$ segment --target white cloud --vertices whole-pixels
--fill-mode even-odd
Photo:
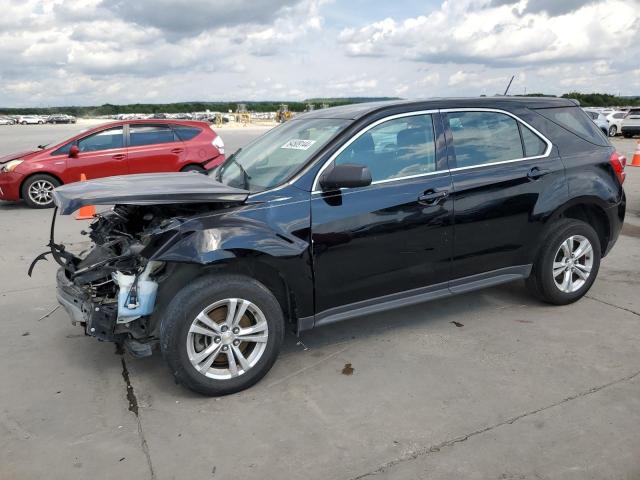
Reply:
[[[402,15],[400,5],[394,18],[379,18],[366,25],[359,24],[358,4],[345,3],[335,10],[330,0],[266,0],[260,3],[247,0],[139,0],[0,0],[0,106],[121,103],[151,100],[160,102],[202,100],[295,100],[323,96],[396,96],[410,97],[493,94],[503,91],[511,75],[516,75],[511,92],[563,93],[574,90],[637,94],[640,85],[637,70],[640,47],[637,37],[640,30],[640,0],[443,0],[441,5],[416,16]],[[335,11],[346,12],[337,24]]]
[[[573,62],[609,58],[622,48],[639,49],[637,38],[640,25],[640,12],[630,1],[608,0],[586,5],[569,14],[549,17],[546,12],[521,14],[528,2],[523,0],[513,5],[475,7],[483,2],[466,1],[444,2],[441,7],[428,15],[397,21],[389,18],[358,29],[344,29],[339,36],[347,54],[354,56],[385,55],[432,63],[466,63],[498,67],[529,66],[554,62]],[[461,4],[467,7],[461,11]]]

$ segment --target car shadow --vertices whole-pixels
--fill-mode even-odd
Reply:
[[[545,305],[529,295],[524,286],[524,281],[509,284],[469,293],[356,318],[304,332],[297,337],[292,328],[287,329],[279,357],[277,363],[282,364],[299,355],[308,355],[317,356],[317,352],[353,342],[360,342],[384,337],[388,331],[393,329],[395,333],[405,331],[409,334],[419,331],[424,334],[427,327],[441,328],[444,324],[455,329],[477,320],[477,314],[495,309],[526,307]],[[207,398],[176,385],[159,352],[155,351],[153,356],[141,359],[132,359],[125,353],[125,357],[135,377],[134,383],[141,380],[147,386],[153,383],[152,389],[156,395],[187,399],[187,398],[200,399]],[[276,384],[291,373],[287,368],[280,368],[277,373],[272,370],[254,389]]]
[[[19,201],[0,201],[0,211],[10,211],[29,210],[33,210],[27,206],[25,202],[21,200]]]

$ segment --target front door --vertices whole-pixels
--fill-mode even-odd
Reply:
[[[452,280],[498,270],[507,273],[523,274],[531,262],[532,240],[539,238],[547,210],[541,199],[559,203],[558,197],[567,195],[563,163],[550,143],[530,127],[505,112],[493,111],[447,111],[443,116],[449,147],[449,157],[452,161],[453,199],[455,207],[454,222],[454,252],[452,264]]]
[[[94,133],[78,140],[76,144],[79,149],[78,158],[67,158],[67,172],[69,177],[76,181],[80,180],[81,174],[85,175],[87,180],[118,175],[124,175],[128,173],[126,148],[124,146],[123,126],[117,126]]]
[[[131,173],[172,172],[179,171],[183,165],[183,159],[185,155],[185,147],[169,125],[165,124],[129,124],[129,143],[128,148],[129,168]]]
[[[333,161],[337,164],[349,163],[366,165],[371,172],[373,181],[370,186],[323,193],[316,184],[311,195],[312,241],[315,281],[316,317],[330,313],[330,309],[348,309],[358,302],[384,301],[383,297],[435,285],[446,288],[452,252],[451,232],[452,226],[451,178],[448,170],[443,132],[438,115],[410,113],[377,121],[357,134],[339,150]]]

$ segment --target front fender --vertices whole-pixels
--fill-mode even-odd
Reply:
[[[222,224],[215,227],[192,231],[182,231],[179,235],[175,235],[152,256],[152,260],[187,263],[208,264],[245,255],[249,252],[263,254],[274,257],[296,257],[302,255],[309,246],[307,242],[293,236],[273,231],[266,226],[257,224],[247,225],[246,219],[242,225],[228,225]]]

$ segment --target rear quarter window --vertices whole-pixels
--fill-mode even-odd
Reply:
[[[196,127],[183,126],[177,125],[172,125],[172,127],[179,138],[179,139],[183,141],[187,141],[192,139],[198,135],[202,130]]]
[[[559,107],[539,109],[535,111],[555,124],[560,126],[583,139],[597,145],[606,146],[610,144],[599,128],[583,110],[577,107]]]

